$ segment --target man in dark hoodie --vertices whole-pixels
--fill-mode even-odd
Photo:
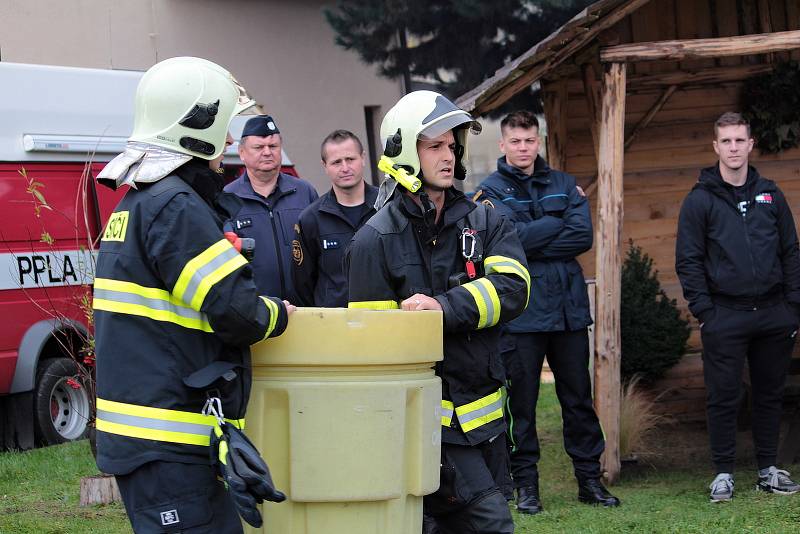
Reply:
[[[575,258],[592,247],[593,233],[588,201],[572,175],[550,168],[538,154],[539,144],[538,122],[534,114],[527,111],[515,111],[502,120],[500,149],[505,155],[498,160],[498,170],[483,181],[474,200],[489,205],[514,224],[526,254],[532,281],[530,302],[523,314],[508,324],[504,354],[507,370],[512,443],[511,470],[517,493],[517,508],[520,513],[535,514],[542,511],[537,468],[540,452],[536,428],[536,408],[542,367],[545,355],[554,374],[557,394],[563,413],[565,447],[573,462],[581,502],[606,506],[618,506],[621,502],[608,492],[600,481],[600,457],[604,449],[604,439],[592,402],[591,382],[588,370],[589,351],[587,326],[591,324],[588,295],[582,270]]]
[[[757,489],[772,493],[792,494],[800,489],[787,472],[775,467],[784,384],[797,330],[800,305],[800,255],[793,217],[785,197],[775,183],[760,176],[755,168],[747,164],[754,144],[747,121],[738,113],[726,112],[715,122],[713,147],[719,158],[718,164],[702,170],[698,181],[683,203],[679,218],[676,246],[676,270],[691,312],[699,321],[703,348],[704,377],[707,390],[707,412],[712,460],[717,474],[710,486],[712,502],[728,501],[733,497],[736,425],[744,362],[748,359],[753,399],[752,432],[758,466]]]

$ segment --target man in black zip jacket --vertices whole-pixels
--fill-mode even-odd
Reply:
[[[735,459],[736,421],[744,362],[748,359],[753,399],[752,432],[759,472],[757,488],[771,493],[788,494],[797,492],[800,486],[791,480],[788,473],[775,467],[784,384],[797,330],[800,305],[800,255],[793,217],[784,195],[775,183],[760,176],[755,168],[747,164],[753,145],[748,122],[738,113],[727,112],[716,121],[713,147],[719,158],[719,164],[702,170],[698,181],[683,203],[679,218],[676,246],[676,270],[691,312],[700,324],[703,349],[704,378],[707,390],[707,413],[712,459],[717,475],[710,485],[712,502],[729,501],[733,495],[733,470]]]
[[[430,91],[414,91],[404,96],[384,117],[380,131],[385,150],[379,167],[392,177],[383,182],[378,198],[379,210],[355,235],[346,255],[349,290],[348,307],[375,310],[400,309],[406,311],[433,310],[441,312],[444,359],[434,367],[442,382],[440,487],[436,493],[424,497],[425,533],[452,534],[511,534],[514,530],[512,515],[497,483],[506,469],[503,391],[504,370],[499,350],[499,325],[520,315],[529,298],[530,281],[523,250],[512,227],[491,209],[472,203],[452,185],[466,176],[464,161],[468,131],[478,132],[480,127],[469,115],[440,94]]]
[[[321,163],[331,182],[331,189],[301,212],[298,223],[295,227],[296,236],[293,242],[293,268],[292,273],[298,306],[346,307],[348,302],[348,288],[343,266],[344,252],[355,233],[375,213],[374,204],[377,197],[378,189],[364,181],[364,152],[362,143],[355,134],[346,130],[335,130],[323,140],[321,148]]]

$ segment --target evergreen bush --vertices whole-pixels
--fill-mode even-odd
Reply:
[[[661,287],[657,277],[657,272],[652,269],[652,259],[631,241],[629,250],[622,268],[621,303],[621,341],[622,345],[621,372],[623,382],[629,381],[633,376],[639,374],[644,382],[651,382],[659,378],[671,367],[677,363],[686,350],[690,330],[687,320],[681,317],[675,299],[669,299]]]

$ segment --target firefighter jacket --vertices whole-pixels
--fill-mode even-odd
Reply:
[[[588,200],[577,190],[574,176],[550,168],[541,156],[536,158],[533,173],[529,175],[509,164],[504,156],[498,159],[497,170],[482,182],[474,201],[488,203],[514,225],[526,254],[532,281],[531,302],[521,316],[508,324],[507,330],[512,333],[521,333],[581,330],[592,323],[589,306],[588,294],[582,269],[575,257],[592,248],[593,233]]]
[[[280,172],[275,188],[267,199],[254,191],[247,173],[225,186],[225,191],[235,194],[242,199],[244,204],[233,220],[235,231],[241,237],[255,239],[255,254],[252,261],[256,285],[261,294],[276,296],[294,302],[296,298],[292,285],[291,262],[295,229],[301,211],[318,198],[318,194],[311,184],[303,180]]]
[[[104,473],[125,474],[152,460],[192,463],[209,462],[209,437],[215,418],[200,414],[208,397],[220,397],[225,418],[239,422],[244,417],[251,381],[249,345],[284,331],[288,315],[280,299],[258,296],[251,267],[222,234],[222,218],[187,182],[175,175],[129,190],[113,212],[102,237],[95,271],[94,300],[97,385],[97,464]]]
[[[419,292],[435,298],[442,307],[444,327],[444,359],[436,364],[436,374],[442,379],[442,440],[447,443],[475,445],[493,437],[504,430],[502,390],[505,374],[499,351],[500,324],[512,319],[521,313],[528,301],[530,282],[524,254],[513,227],[492,210],[472,203],[454,188],[447,192],[443,210],[435,227],[426,226],[420,209],[408,195],[396,192],[390,201],[357,232],[346,254],[349,286],[349,308],[395,309],[407,298]],[[477,276],[470,280],[464,275],[466,268],[461,235],[466,232],[477,238],[473,258]],[[395,342],[404,342],[401,334]]]
[[[698,181],[683,203],[679,217],[676,244],[676,270],[691,312],[702,324],[713,311],[716,304],[735,309],[749,310],[786,301],[796,309],[800,307],[800,254],[797,235],[791,211],[784,195],[773,181],[761,177],[756,169],[750,165],[745,185],[735,187],[723,181],[718,164],[702,170]]]
[[[360,221],[355,226],[342,211],[342,207],[338,202],[332,189],[309,206],[301,213],[296,230],[293,257],[294,261],[293,276],[297,305],[304,306],[333,307],[346,307],[348,299],[347,284],[343,268],[344,252],[355,233],[375,212],[374,205],[378,189],[364,182],[364,203]]]

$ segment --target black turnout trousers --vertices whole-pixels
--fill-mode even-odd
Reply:
[[[442,443],[440,489],[433,494],[424,497],[425,524],[422,531],[427,534],[513,534],[514,525],[508,504],[495,480],[494,466],[498,457],[505,456],[505,440],[499,438],[473,446]]]
[[[752,435],[759,469],[775,465],[784,387],[798,326],[797,317],[787,304],[782,302],[774,306],[752,310],[737,310],[716,305],[713,312],[701,328],[703,351],[703,369],[707,395],[707,414],[712,460],[717,472],[732,473],[735,465],[737,418],[742,390],[742,376],[745,359],[748,363],[752,393]]]
[[[129,519],[136,534],[182,533],[187,534],[241,534],[243,530],[240,518],[231,499],[222,482],[217,479],[214,469],[209,465],[155,461],[144,464],[127,475],[115,475]]]
[[[604,449],[604,440],[601,428],[593,406],[591,384],[588,367],[589,359],[588,330],[584,329],[572,331],[508,334],[515,347],[504,354],[507,368],[510,418],[509,433],[511,437],[511,469],[514,485],[518,488],[533,485],[538,481],[538,462],[540,458],[540,449],[536,426],[536,408],[540,386],[540,376],[545,356],[554,375],[556,392],[562,411],[564,446],[573,463],[576,478],[581,481],[600,477],[600,466],[599,459]]]

